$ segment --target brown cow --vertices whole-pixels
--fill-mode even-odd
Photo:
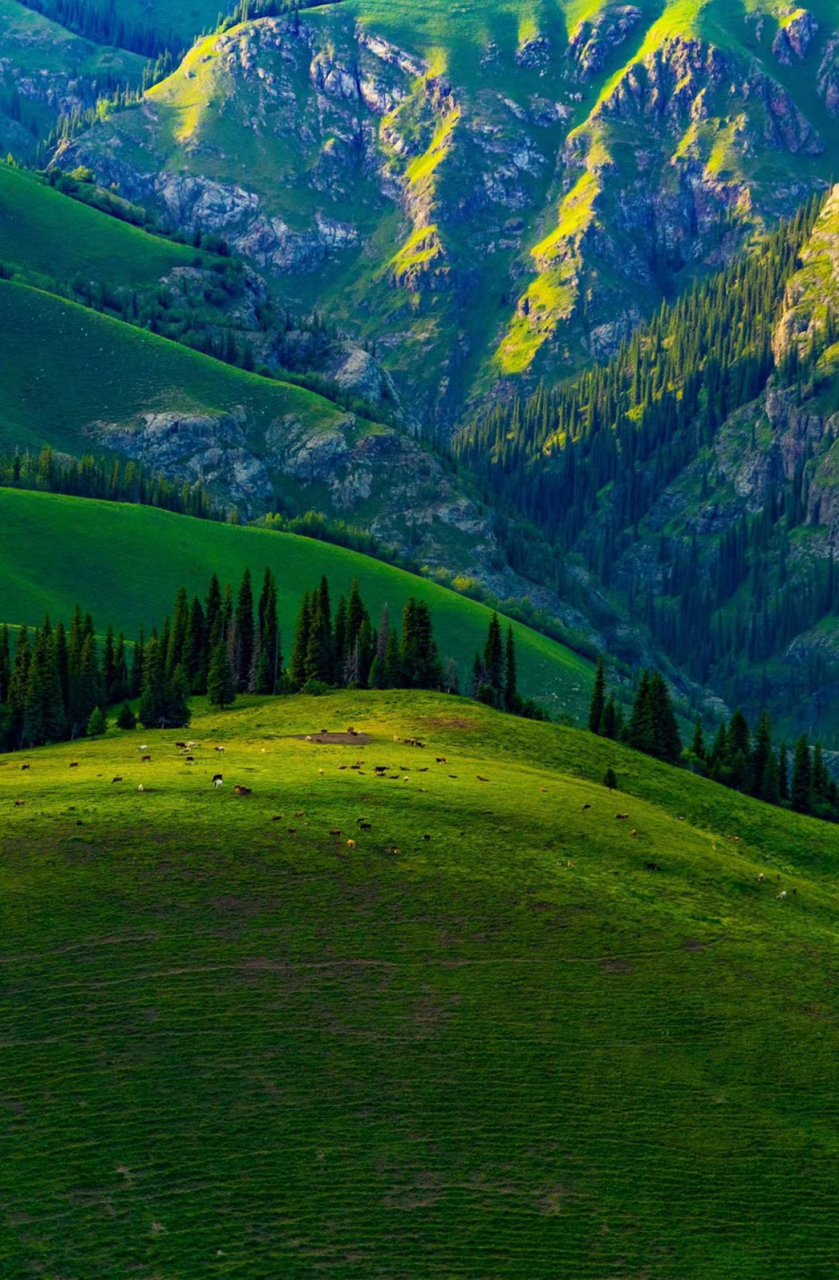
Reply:
[[[241,797],[251,796],[252,792],[252,789],[243,785],[239,784],[234,787],[234,794]]]
[[[123,777],[121,776],[115,776],[112,780],[112,784],[121,782],[123,781]]]
[[[78,762],[71,762],[69,765],[70,768],[78,768]]]
[[[28,770],[31,768],[30,764],[22,764],[21,767],[22,770]]]
[[[145,755],[141,756],[141,762],[151,762],[152,757],[149,753]]]

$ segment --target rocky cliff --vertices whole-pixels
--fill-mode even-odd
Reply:
[[[508,381],[558,375],[571,364],[607,355],[664,294],[733,253],[751,232],[790,210],[832,170],[831,117],[839,102],[834,26],[803,10],[762,9],[749,15],[719,0],[702,6],[668,5],[657,18],[646,5],[603,3],[574,26],[537,18],[514,38],[488,21],[481,35],[454,14],[444,30],[463,31],[462,41],[440,46],[425,34],[419,14],[402,16],[397,39],[375,7],[353,2],[244,24],[198,43],[173,76],[148,94],[140,107],[115,115],[60,150],[57,161],[70,169],[82,163],[175,227],[219,232],[260,272],[284,305],[325,311],[355,350],[373,347],[396,395],[426,428],[447,431],[467,400]]]

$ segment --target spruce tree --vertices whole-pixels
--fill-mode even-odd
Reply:
[[[504,693],[504,705],[507,712],[516,713],[520,708],[520,700],[517,684],[517,664],[515,642],[512,626],[508,625],[505,650]]]
[[[244,690],[248,687],[255,640],[254,607],[252,584],[250,570],[246,567],[237,597],[235,616],[235,641],[233,660],[238,690]]]
[[[281,641],[278,617],[278,605],[276,581],[270,569],[266,568],[258,608],[258,624],[260,640],[259,660],[256,670],[255,688],[257,693],[274,695],[278,692],[282,671],[282,660]]]
[[[691,753],[701,761],[706,761],[707,757],[707,751],[705,743],[702,717],[698,716],[695,723],[694,732],[691,747]]]
[[[132,730],[136,728],[137,722],[137,718],[128,702],[125,702],[120,710],[116,723],[118,728],[122,730]]]
[[[347,603],[343,594],[339,599],[335,615],[333,646],[333,650],[335,657],[336,678],[339,683],[346,682],[346,669],[348,652],[347,643]]]
[[[653,755],[672,764],[678,763],[681,757],[682,746],[669,689],[662,675],[655,671],[650,680],[649,693],[651,712],[653,721],[654,741]]]
[[[488,682],[495,696],[494,700],[499,706],[502,701],[504,693],[504,653],[501,629],[498,615],[494,612],[490,620],[487,639],[484,651],[484,665]]]
[[[126,654],[126,643],[124,634],[121,630],[117,635],[114,654],[112,683],[106,694],[106,700],[109,705],[125,699],[129,692],[129,679]]]
[[[100,736],[106,732],[108,726],[106,717],[103,711],[100,707],[95,707],[89,718],[86,728],[86,732],[89,737],[95,737]]]
[[[229,649],[225,641],[220,639],[216,644],[210,659],[207,686],[208,697],[211,704],[221,709],[231,705],[236,700],[236,678],[230,658]]]
[[[141,625],[134,647],[130,683],[130,697],[138,697],[141,691],[145,658],[145,642],[144,629]]]
[[[190,625],[190,608],[186,589],[181,587],[177,593],[173,612],[171,634],[168,650],[166,656],[166,670],[167,676],[171,676],[177,666],[185,666],[188,660]]]
[[[811,812],[812,798],[812,775],[810,749],[806,737],[802,735],[796,743],[794,752],[791,797],[792,808],[799,813],[807,814]]]
[[[138,713],[138,718],[145,728],[158,727],[165,714],[165,674],[164,661],[160,642],[153,632],[145,647],[142,680]]]
[[[209,637],[207,631],[205,614],[199,598],[195,596],[192,601],[189,614],[188,636],[184,668],[191,693],[201,694],[206,692],[208,661],[207,649]]]
[[[634,701],[627,733],[627,742],[630,747],[648,754],[654,754],[655,740],[655,728],[650,695],[650,673],[645,669],[642,673]]]
[[[610,696],[605,706],[600,727],[600,735],[607,739],[614,740],[618,739],[618,716],[614,697]]]
[[[333,639],[329,591],[327,579],[324,575],[317,590],[313,593],[311,616],[305,662],[305,682],[314,681],[329,684],[334,681],[334,668],[332,644]]]
[[[790,798],[790,786],[788,752],[785,744],[782,744],[779,749],[778,756],[778,774],[779,790],[781,802],[789,802]]]
[[[113,627],[109,625],[107,630],[102,663],[102,676],[105,693],[106,702],[114,701],[111,696],[114,688],[115,660],[115,639]]]
[[[348,653],[359,637],[364,623],[369,621],[369,616],[361,596],[358,581],[356,577],[352,583],[347,608],[346,633],[345,644]]]
[[[307,658],[312,622],[312,600],[310,591],[305,591],[302,596],[296,625],[290,661],[289,676],[293,688],[299,690],[305,685],[307,677]]]
[[[772,734],[771,723],[768,713],[764,711],[760,718],[755,732],[754,741],[751,757],[751,794],[758,798],[763,797],[764,789],[764,776],[770,760],[774,760],[772,748]],[[774,783],[777,788],[777,775]]]
[[[400,635],[397,627],[391,625],[389,629],[384,661],[384,675],[381,687],[393,689],[403,687],[403,680]]]
[[[600,735],[606,702],[606,689],[605,670],[602,655],[598,657],[589,712],[588,722],[589,732]]]
[[[218,638],[214,631],[217,625],[220,635],[223,631],[222,606],[222,594],[218,576],[214,573],[211,578],[205,603],[205,631],[207,640],[216,643]]]

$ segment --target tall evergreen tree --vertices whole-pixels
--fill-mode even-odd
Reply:
[[[496,703],[500,703],[503,697],[504,689],[504,654],[501,629],[498,615],[494,612],[490,620],[488,634],[484,652],[484,666],[488,683],[493,691]]]
[[[260,641],[259,661],[257,667],[255,684],[256,692],[264,694],[274,694],[278,693],[282,672],[282,659],[281,640],[278,616],[278,600],[276,582],[271,570],[266,567],[258,608],[258,625]]]
[[[796,742],[793,763],[793,771],[791,787],[791,798],[792,808],[800,813],[807,814],[811,812],[812,798],[812,774],[810,749],[806,737],[802,735]]]
[[[505,710],[510,713],[516,713],[520,708],[520,699],[518,691],[517,664],[515,642],[512,626],[508,624],[505,651],[504,692],[504,702]]]
[[[590,732],[600,735],[602,723],[606,702],[606,687],[605,670],[602,655],[598,657],[589,712],[588,725]]]
[[[235,644],[233,654],[233,663],[237,681],[237,688],[242,691],[248,687],[255,639],[254,606],[252,584],[250,570],[246,567],[238,593],[235,614]]]
[[[774,763],[771,722],[768,713],[764,711],[760,718],[755,733],[751,759],[751,790],[753,795],[759,798],[763,797],[764,787],[764,775],[771,759]],[[778,787],[778,780],[776,775],[774,785]]]
[[[307,657],[312,626],[312,596],[309,591],[305,591],[301,599],[295,631],[290,661],[289,675],[292,687],[298,690],[305,685],[307,678]]]
[[[208,674],[208,697],[211,704],[223,709],[235,702],[236,692],[236,678],[230,658],[229,648],[225,640],[219,639],[211,655]]]

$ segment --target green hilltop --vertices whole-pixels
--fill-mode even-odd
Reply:
[[[837,994],[833,971],[839,838],[836,829],[774,810],[580,732],[522,722],[443,695],[347,693],[322,699],[245,700],[239,709],[194,720],[192,765],[166,732],[119,733],[0,761],[4,1143],[0,1191],[8,1221],[0,1242],[3,1275],[245,1275],[256,1280],[333,1270],[349,1280],[379,1273],[445,1279],[656,1276],[664,1280],[791,1280],[830,1276],[836,1251]],[[304,742],[307,732],[353,726],[365,736],[346,745]],[[611,765],[623,790],[609,794],[600,781]],[[420,736],[424,751],[393,740]]]
[[[36,626],[45,614],[67,620],[77,602],[92,614],[100,632],[111,625],[135,639],[141,626],[160,625],[181,585],[203,596],[212,572],[236,588],[247,566],[258,581],[269,566],[278,579],[280,620],[285,656],[289,656],[300,596],[327,575],[334,600],[348,593],[355,576],[375,623],[385,603],[397,622],[409,595],[428,603],[442,655],[457,659],[464,684],[469,680],[474,653],[485,644],[491,610],[429,581],[347,549],[295,535],[180,516],[148,507],[0,488],[0,517],[4,530],[0,559],[0,578],[4,583],[1,621]],[[542,634],[514,621],[523,695],[540,700],[551,714],[583,720],[591,691],[592,671],[590,662]]]

